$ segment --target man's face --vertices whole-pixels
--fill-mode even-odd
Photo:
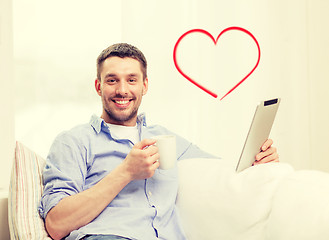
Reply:
[[[129,126],[134,126],[136,123],[138,109],[141,103],[142,96],[146,94],[148,86],[148,79],[143,80],[143,75],[140,64],[137,60],[130,58],[110,57],[103,62],[101,74],[100,73],[101,79],[96,79],[95,84],[96,91],[102,99],[103,109],[102,117],[107,123]]]

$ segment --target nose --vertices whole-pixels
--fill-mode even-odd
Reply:
[[[125,81],[120,81],[118,85],[117,84],[116,94],[119,95],[124,96],[128,94],[128,83]]]

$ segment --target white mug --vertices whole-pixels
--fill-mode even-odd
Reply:
[[[157,141],[154,145],[158,147],[158,152],[160,155],[159,161],[160,165],[159,168],[165,170],[169,169],[174,167],[176,162],[176,137],[173,135],[158,135],[160,136],[155,136],[151,138],[158,140]]]

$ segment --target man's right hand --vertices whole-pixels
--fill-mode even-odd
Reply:
[[[145,139],[135,145],[127,156],[123,162],[127,171],[131,178],[131,180],[138,180],[150,178],[154,175],[155,171],[159,166],[158,160],[160,156],[158,152],[158,148],[154,145],[157,141],[154,139]]]

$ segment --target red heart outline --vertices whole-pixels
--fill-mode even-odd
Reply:
[[[189,34],[197,32],[197,33],[201,33],[206,35],[210,38],[211,38],[214,44],[217,45],[219,39],[224,33],[232,30],[236,30],[241,31],[247,34],[253,39],[257,46],[258,50],[258,58],[256,64],[252,70],[240,81],[223,96],[220,100],[224,98],[234,90],[252,74],[257,67],[260,61],[260,59],[261,53],[259,44],[257,40],[252,33],[245,29],[240,27],[236,27],[232,26],[234,27],[229,27],[225,29],[218,35],[216,39],[207,31],[202,29],[193,29],[188,31],[181,36],[177,41],[174,48],[173,54],[173,58],[175,66],[179,73],[188,80],[202,90],[209,94],[215,98],[218,98],[217,94],[207,89],[184,73],[178,65],[176,55],[179,44],[183,38]]]

